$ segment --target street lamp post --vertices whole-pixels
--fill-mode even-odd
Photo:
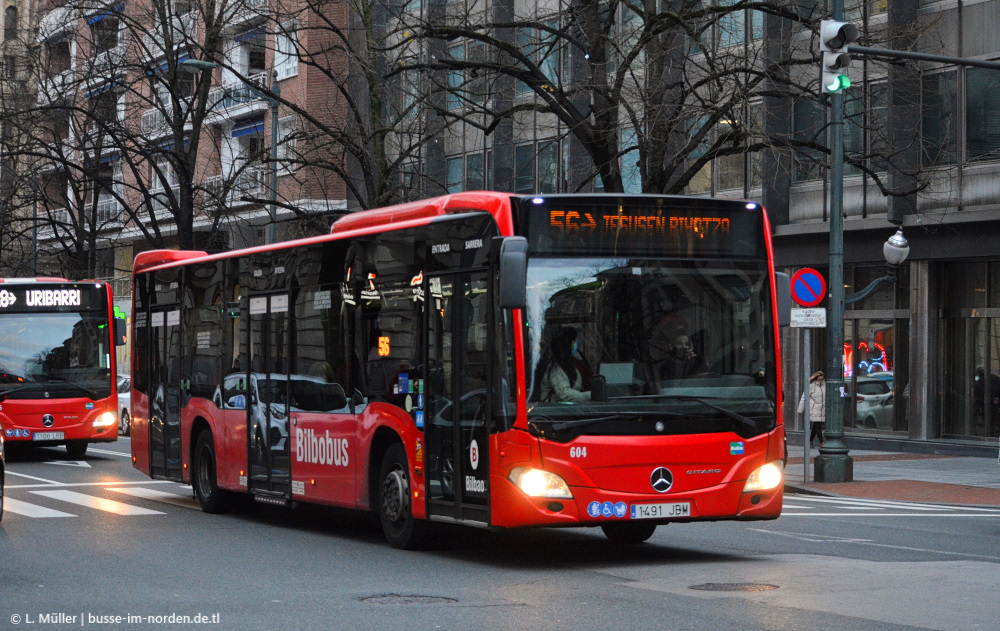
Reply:
[[[860,291],[849,296],[844,296],[842,245],[842,224],[840,224],[840,246],[838,268],[834,269],[833,238],[831,234],[831,295],[830,336],[826,400],[826,440],[814,462],[814,479],[818,482],[853,482],[853,462],[843,441],[843,399],[845,395],[843,369],[844,330],[843,326],[844,306],[864,299],[883,283],[896,283],[898,267],[906,260],[909,253],[909,246],[901,228],[883,244],[883,252],[888,268],[886,275],[875,280]],[[833,230],[833,220],[831,216],[831,233]]]
[[[237,74],[237,78],[252,91],[268,102],[272,115],[270,156],[269,161],[269,200],[268,209],[269,223],[265,241],[268,245],[276,241],[277,187],[278,174],[277,169],[278,118],[281,93],[277,70],[273,70],[271,87],[269,92],[264,92],[257,86]],[[216,62],[194,59],[186,59],[177,63],[182,67],[188,67],[200,71],[210,71],[222,66]]]

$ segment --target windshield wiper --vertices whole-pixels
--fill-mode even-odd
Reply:
[[[557,422],[553,419],[548,418],[535,420],[531,422],[533,424],[539,422],[552,422],[551,429],[554,431],[561,431],[566,429],[583,427],[606,421],[623,420],[630,420],[642,421],[643,417],[649,415],[651,411],[645,410],[624,410],[615,414],[575,420]],[[677,413],[656,411],[654,415],[659,416],[683,417],[684,415]]]
[[[37,387],[37,384],[31,384],[13,388],[8,390],[0,391],[0,402],[2,402],[9,394],[31,388]]]
[[[77,389],[85,393],[92,399],[97,399],[101,398],[98,392],[92,389],[74,382],[70,382],[61,378],[50,378],[48,382],[55,382],[60,385],[66,385]]]
[[[747,417],[731,410],[721,407],[709,402],[705,398],[689,395],[665,394],[656,394],[652,395],[641,395],[627,398],[650,400],[660,400],[664,399],[694,402],[702,404],[719,412],[728,418],[735,420],[743,424],[752,429],[757,429],[756,423]]]

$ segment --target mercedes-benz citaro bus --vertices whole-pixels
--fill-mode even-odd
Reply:
[[[96,281],[72,281],[56,278],[0,279],[0,430],[9,449],[19,445],[47,446],[64,445],[70,457],[83,457],[90,443],[117,441],[117,409],[115,345],[124,343],[125,324],[123,319],[114,319],[111,289],[107,283]]]
[[[766,213],[753,202],[647,195],[520,195],[468,192],[346,215],[326,235],[212,255],[188,251],[152,251],[136,256],[133,281],[132,448],[134,467],[155,478],[190,482],[206,512],[225,512],[236,493],[267,503],[309,502],[376,512],[391,546],[417,547],[435,522],[499,528],[594,526],[619,543],[648,540],[658,525],[689,521],[774,519],[781,513],[784,448],[778,339],[778,296]]]

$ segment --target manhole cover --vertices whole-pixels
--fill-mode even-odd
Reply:
[[[384,605],[424,605],[447,604],[458,603],[457,599],[443,597],[420,595],[409,595],[385,594],[362,598],[361,601],[366,603]]]
[[[736,592],[758,592],[774,590],[780,587],[776,585],[749,583],[707,583],[688,587],[691,589],[703,591]]]

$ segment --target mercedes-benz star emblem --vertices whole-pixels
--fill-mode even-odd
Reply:
[[[52,427],[54,424],[54,417],[50,414],[45,414],[42,418],[42,422],[45,427]]]
[[[673,481],[673,477],[670,471],[664,467],[658,467],[651,473],[650,481],[653,489],[660,493],[665,493],[671,488]]]

